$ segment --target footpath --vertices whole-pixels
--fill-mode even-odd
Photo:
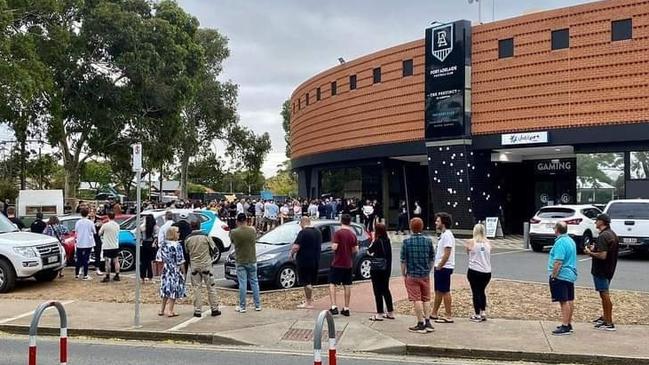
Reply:
[[[374,307],[373,301],[364,298],[371,298],[371,287],[368,283],[354,289],[358,301],[352,302],[352,317],[335,316],[338,352],[345,354],[370,352],[381,354],[485,359],[561,363],[606,364],[649,364],[649,326],[619,326],[616,333],[597,331],[588,323],[576,323],[574,336],[557,337],[550,335],[557,322],[492,319],[483,323],[473,323],[464,318],[456,318],[454,324],[436,324],[434,333],[424,335],[411,333],[406,329],[416,321],[413,316],[398,316],[396,320],[377,322],[368,321]],[[313,329],[318,312],[328,306],[327,300],[319,300],[317,310],[293,310],[289,311],[266,309],[260,312],[236,313],[232,307],[222,307],[223,315],[211,318],[206,311],[201,318],[194,318],[192,306],[177,306],[178,318],[158,317],[159,305],[142,305],[141,328],[133,328],[134,305],[130,304],[87,302],[80,300],[63,302],[67,312],[70,341],[74,342],[74,336],[131,340],[193,342],[207,345],[240,346],[255,346],[261,349],[278,349],[286,351],[307,352],[313,350]],[[0,331],[25,336],[26,347],[28,330],[32,317],[32,312],[41,302],[30,300],[9,300],[0,298]],[[39,334],[58,336],[58,313],[50,308],[40,321]],[[323,348],[327,348],[327,334],[323,338]],[[400,297],[406,294],[394,291],[394,297]]]

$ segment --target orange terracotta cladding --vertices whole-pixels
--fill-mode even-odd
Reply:
[[[606,125],[649,122],[649,0],[608,0],[555,10],[541,12],[473,27],[472,62],[472,131],[474,135]],[[291,101],[294,108],[291,134],[293,158],[325,152],[380,144],[424,140],[424,40],[421,39],[374,53],[332,68],[309,79],[294,91]],[[611,21],[632,18],[634,37],[630,40],[611,42]],[[551,51],[551,31],[569,28],[570,48]],[[514,58],[498,59],[498,40],[514,37]],[[414,76],[402,77],[402,61],[413,59]],[[382,81],[373,85],[372,71],[375,67],[381,67]],[[349,90],[349,75],[357,75],[357,90]],[[337,81],[337,95],[331,96],[330,83]],[[321,89],[321,100],[316,101],[316,90]],[[305,105],[307,91],[309,95],[309,105]]]

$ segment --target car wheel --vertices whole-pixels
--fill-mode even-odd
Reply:
[[[42,271],[35,274],[34,277],[38,282],[50,282],[57,278],[58,276],[58,271],[52,270],[44,270],[46,271]]]
[[[530,243],[531,247],[534,252],[542,252],[543,250],[543,245],[533,242]]]
[[[295,287],[297,284],[297,274],[295,268],[292,266],[283,266],[279,271],[277,275],[277,286],[283,289],[289,289]]]
[[[592,243],[593,238],[591,233],[588,231],[586,231],[583,236],[580,243],[577,244],[577,251],[579,254],[583,254],[584,250],[584,248],[590,246]]]
[[[126,247],[121,247],[119,253],[118,258],[120,266],[120,271],[129,271],[134,270],[135,266],[135,258],[136,260],[134,249]]]
[[[212,263],[213,265],[217,264],[220,260],[222,255],[223,247],[221,240],[217,238],[213,238],[214,244],[215,244],[215,248],[214,252],[212,256]]]
[[[364,280],[372,278],[371,277],[371,261],[369,257],[365,257],[359,262],[357,271],[357,277]]]
[[[12,266],[8,261],[4,259],[0,259],[0,293],[6,293],[11,291],[14,289],[16,282],[16,274]]]

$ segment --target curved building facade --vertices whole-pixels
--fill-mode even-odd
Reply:
[[[298,176],[301,196],[316,197],[325,194],[380,200],[388,223],[395,225],[401,200],[406,202],[410,212],[416,200],[423,206],[428,225],[433,211],[447,211],[454,215],[456,230],[469,230],[475,221],[497,216],[506,232],[520,232],[524,223],[541,205],[578,203],[603,204],[614,198],[649,197],[649,47],[649,0],[610,0],[543,12],[476,26],[463,20],[427,29],[424,38],[373,53],[322,72],[299,85],[291,96],[292,114],[291,128],[292,162]]]

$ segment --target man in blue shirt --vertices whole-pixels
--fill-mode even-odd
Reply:
[[[568,335],[572,333],[573,329],[571,324],[574,307],[574,283],[577,279],[577,268],[576,245],[572,238],[567,235],[568,230],[566,222],[558,222],[555,227],[555,233],[557,237],[549,255],[547,269],[550,277],[549,279],[552,302],[560,302],[562,317],[562,324],[553,331],[553,335]]]

